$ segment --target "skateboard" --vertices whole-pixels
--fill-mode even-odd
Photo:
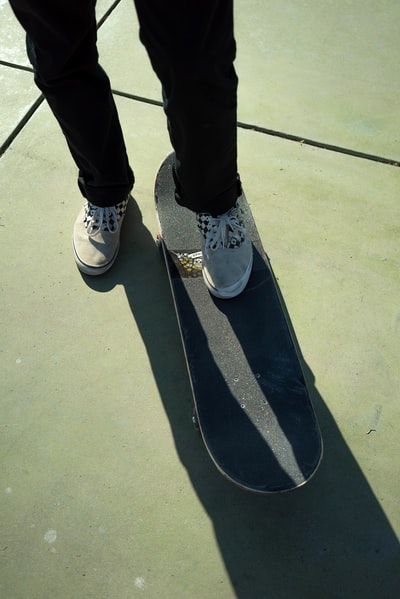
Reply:
[[[303,374],[296,342],[287,321],[276,282],[267,256],[263,249],[250,209],[243,194],[242,204],[246,229],[252,240],[254,257],[252,273],[247,287],[238,297],[229,300],[212,297],[203,282],[201,264],[200,237],[194,213],[176,204],[173,174],[174,155],[170,154],[162,163],[155,181],[155,201],[159,225],[158,242],[165,260],[170,283],[193,395],[194,419],[212,461],[223,476],[243,489],[259,493],[277,493],[292,490],[305,484],[317,470],[322,456],[322,437]]]

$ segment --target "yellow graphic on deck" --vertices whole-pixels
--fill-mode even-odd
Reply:
[[[198,251],[190,253],[188,252],[174,252],[174,256],[181,267],[182,267],[183,271],[182,275],[189,277],[196,277],[202,275],[202,253]]]

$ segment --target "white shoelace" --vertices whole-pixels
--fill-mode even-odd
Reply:
[[[246,231],[243,226],[239,224],[238,219],[237,209],[233,208],[228,212],[219,217],[208,216],[208,222],[209,230],[206,234],[205,249],[208,258],[210,251],[215,251],[220,247],[228,248],[229,246],[233,247],[240,244]]]
[[[118,229],[118,215],[115,206],[109,207],[101,207],[95,206],[89,203],[86,216],[86,228],[88,235],[92,235],[100,229],[111,232],[116,232]]]

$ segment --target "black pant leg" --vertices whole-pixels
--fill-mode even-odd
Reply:
[[[129,166],[123,137],[108,77],[99,64],[96,43],[95,0],[9,0],[14,12],[27,33],[28,55],[34,67],[36,83],[44,95],[62,129],[73,157],[79,169],[79,182],[82,193],[94,204],[103,206],[115,204],[124,199],[133,186],[133,174]]]
[[[140,37],[148,52],[153,67],[163,86],[164,104],[171,140],[176,156],[176,168],[177,198],[180,203],[195,211],[207,211],[216,215],[224,212],[234,205],[240,190],[237,175],[237,126],[236,122],[237,90],[237,79],[233,64],[236,51],[233,29],[233,0],[135,0],[140,26]]]

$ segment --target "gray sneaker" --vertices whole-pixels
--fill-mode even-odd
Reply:
[[[120,232],[129,197],[113,207],[99,207],[87,201],[80,212],[74,226],[73,237],[73,247],[75,260],[79,269],[86,274],[93,275],[99,275],[105,273],[113,264],[118,254],[120,239]]]
[[[253,260],[253,253],[251,241],[246,234],[239,198],[235,206],[223,215],[215,217],[208,213],[198,213],[196,217],[202,240],[202,264],[204,281],[210,293],[219,298],[228,299],[239,295],[247,285],[251,272]]]

